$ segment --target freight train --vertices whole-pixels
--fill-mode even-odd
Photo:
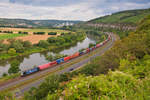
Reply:
[[[98,44],[94,44],[96,45],[90,48],[88,48],[80,52],[76,52],[75,54],[62,58],[56,60],[43,65],[39,65],[39,66],[25,71],[21,72],[21,76],[23,76],[21,77],[29,75],[33,73],[47,69],[51,67],[53,67],[59,64],[66,62],[79,56],[81,56],[90,52],[96,49],[97,48],[98,48],[104,45],[110,40],[111,40],[111,35],[108,35],[108,38],[104,41]]]

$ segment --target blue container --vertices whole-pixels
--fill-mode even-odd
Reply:
[[[40,69],[37,67],[34,68],[29,70],[24,73],[27,75],[38,71]]]
[[[63,62],[64,62],[64,58],[61,58],[55,61],[59,64]]]
[[[79,52],[79,56],[80,55],[84,54],[83,50],[82,52]]]

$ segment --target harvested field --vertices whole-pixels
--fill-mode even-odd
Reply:
[[[20,39],[24,41],[29,41],[33,44],[35,44],[39,42],[41,40],[46,40],[50,37],[52,37],[52,36],[48,35],[29,35],[22,37],[18,37],[14,39]],[[53,38],[54,37],[55,37],[54,35]]]
[[[44,32],[46,33],[51,32],[57,32],[59,34],[63,33],[67,33],[71,31],[62,30],[56,29],[31,29],[27,28],[29,29],[25,28],[0,28],[1,31],[13,31],[14,33],[18,33],[20,31],[25,32],[29,32],[27,33],[32,34],[34,32]]]
[[[24,31],[29,29],[21,28],[0,28],[0,30],[7,31]]]
[[[30,41],[32,44],[36,44],[37,43],[41,40],[46,40],[50,37],[55,37],[57,36],[45,35],[26,35],[26,36],[13,38],[17,40],[19,39],[25,41]],[[6,39],[5,41],[3,42],[7,44],[8,43]]]
[[[61,34],[62,33],[66,33],[70,32],[70,31],[55,29],[31,29],[27,28],[29,29],[25,28],[0,28],[1,31],[13,31],[14,34],[8,34],[8,37],[7,34],[8,33],[0,33],[2,37],[2,35],[6,35],[6,36],[0,38],[1,40],[4,39],[4,43],[8,44],[6,43],[8,43],[7,40],[8,39],[12,38],[16,39],[20,39],[24,41],[29,41],[33,44],[35,44],[39,42],[41,40],[46,40],[50,37],[55,37]],[[34,35],[33,32],[45,32],[45,34],[43,35]],[[48,35],[48,32],[57,32],[57,35]],[[19,31],[24,32],[28,32],[28,35],[20,34],[18,34]],[[72,33],[74,33],[73,31]]]

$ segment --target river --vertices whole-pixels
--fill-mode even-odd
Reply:
[[[34,53],[30,55],[26,56],[13,59],[5,61],[1,61],[0,64],[0,78],[3,74],[4,73],[8,73],[8,68],[9,70],[11,61],[15,60],[19,60],[20,64],[19,67],[21,71],[33,68],[35,66],[41,65],[50,62],[47,60],[46,59],[45,55],[50,52],[45,52],[43,53]],[[69,47],[71,48],[65,49],[59,52],[61,54],[70,55],[75,53],[76,52],[77,52],[82,49],[87,48],[88,48],[89,44],[92,43],[96,43],[96,40],[93,38],[91,37],[90,39],[90,36],[88,36],[82,41],[79,42],[74,46]]]

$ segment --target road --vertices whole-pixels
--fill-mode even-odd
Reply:
[[[60,70],[54,73],[57,74],[61,74],[66,72],[70,72],[70,69],[74,69],[74,70],[79,68],[86,64],[86,63],[90,61],[96,57],[101,55],[103,54],[109,49],[113,46],[115,39],[116,41],[116,37],[113,33],[112,36],[111,34],[112,40],[108,42],[108,44],[101,50],[92,56],[89,57],[79,62],[74,64],[69,67],[62,70]],[[29,76],[21,78],[21,77],[17,79],[15,79],[11,82],[9,82],[6,84],[0,86],[0,91],[6,89],[19,83],[21,83],[29,80],[32,79],[38,75],[41,75],[45,73],[51,72],[64,65],[66,63],[59,65],[49,69],[42,71],[39,72]],[[17,90],[16,95],[18,95],[18,96],[22,94],[26,91],[28,91],[31,87],[35,87],[39,86],[40,83],[44,81],[44,78],[42,78],[38,80],[28,84],[22,87],[18,88],[18,92]],[[71,59],[69,62],[68,60],[68,63],[72,61]],[[76,59],[78,59],[77,57]],[[74,58],[73,60],[75,60]]]

